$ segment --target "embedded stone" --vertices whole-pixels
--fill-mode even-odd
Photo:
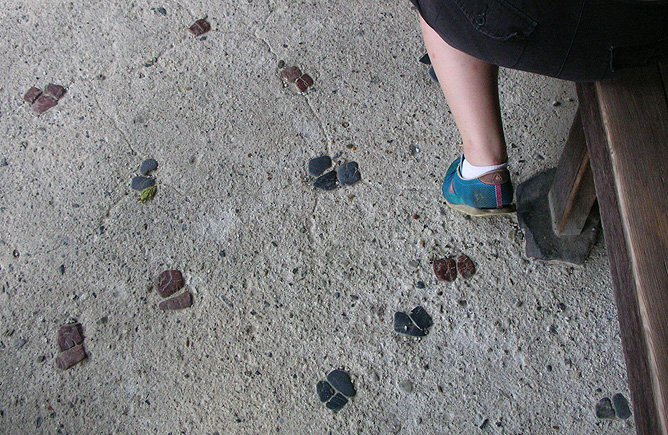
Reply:
[[[326,403],[326,407],[336,412],[342,409],[348,401],[348,399],[340,393],[337,393],[330,401]]]
[[[72,367],[85,359],[86,355],[84,349],[82,345],[78,345],[66,350],[59,355],[55,360],[56,367],[62,370],[66,370]]]
[[[83,343],[84,338],[82,334],[81,323],[74,323],[72,324],[68,324],[61,326],[57,334],[57,342],[60,350],[64,351],[71,348],[75,346]]]
[[[308,172],[310,176],[316,177],[320,176],[324,171],[331,167],[332,163],[332,159],[326,155],[310,159],[308,163]]]
[[[298,67],[294,66],[291,66],[286,68],[282,70],[280,74],[281,78],[288,82],[289,83],[294,83],[297,79],[303,75],[301,71]]]
[[[28,102],[29,104],[33,104],[38,97],[42,94],[42,92],[39,88],[33,87],[31,87],[26,93],[24,96],[24,101]]]
[[[358,163],[354,162],[348,162],[341,165],[337,170],[337,175],[338,181],[341,186],[348,186],[352,185],[356,183],[361,180],[361,175],[359,171]]]
[[[456,266],[457,266],[457,270],[459,274],[462,278],[467,279],[471,278],[475,273],[476,269],[474,264],[471,259],[467,256],[463,254],[458,256]]]
[[[316,386],[316,390],[320,401],[322,402],[326,402],[336,393],[332,387],[328,382],[324,381],[320,381]]]
[[[33,102],[32,107],[33,111],[38,114],[42,114],[49,109],[56,106],[59,103],[55,99],[49,96],[42,94]]]
[[[327,380],[332,387],[339,392],[348,397],[353,397],[356,393],[354,386],[350,377],[347,373],[337,369],[330,372],[327,376]]]
[[[178,310],[187,308],[192,306],[193,300],[192,294],[189,292],[185,292],[179,295],[163,301],[159,305],[159,309],[164,310]]]
[[[294,81],[294,83],[299,91],[300,92],[304,92],[311,86],[313,86],[314,82],[312,78],[307,74],[303,74],[298,78]]]
[[[183,287],[185,283],[182,274],[179,270],[165,270],[159,275],[157,279],[154,287],[156,291],[161,297],[165,298],[170,296],[176,292]]]
[[[611,419],[615,417],[615,411],[613,408],[611,400],[606,397],[599,401],[596,405],[595,409],[597,418],[602,419]]]
[[[314,188],[325,190],[331,190],[335,189],[338,185],[337,184],[337,176],[336,171],[331,171],[317,178],[313,183]]]
[[[632,414],[629,403],[623,394],[617,392],[612,398],[612,404],[617,416],[621,419],[628,419]]]
[[[66,90],[63,86],[50,83],[45,89],[44,93],[51,96],[57,100],[61,99],[65,94]]]
[[[195,36],[200,36],[210,31],[211,27],[209,23],[204,19],[200,19],[195,22],[189,29],[190,32]]]
[[[139,176],[135,176],[131,182],[131,188],[134,190],[141,191],[147,188],[155,185],[155,179],[149,177]]]
[[[425,331],[433,325],[433,321],[429,314],[420,306],[416,306],[411,312],[409,316],[418,328]]]
[[[457,274],[457,270],[456,263],[454,259],[450,257],[443,259],[438,259],[434,260],[433,265],[434,272],[437,279],[441,281],[453,282],[456,278]]]
[[[157,161],[153,159],[145,159],[147,160],[143,161],[140,167],[140,173],[143,175],[147,175],[151,172],[157,169],[158,165]]]
[[[394,318],[394,330],[399,333],[415,337],[423,337],[427,335],[423,330],[416,326],[408,315],[402,312],[396,312]]]

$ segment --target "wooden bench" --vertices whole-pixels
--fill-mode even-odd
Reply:
[[[595,237],[599,213],[611,270],[637,433],[645,435],[668,434],[668,60],[661,63],[631,70],[616,78],[596,83],[577,84],[579,108],[558,167],[554,170],[539,175],[517,187],[518,218],[527,236],[527,253],[534,258],[572,260],[568,254],[579,250],[576,260],[586,255]]]

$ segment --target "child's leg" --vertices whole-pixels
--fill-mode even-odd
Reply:
[[[488,166],[501,164],[507,162],[506,146],[500,112],[498,92],[498,67],[481,61],[451,47],[420,17],[424,40],[430,59],[439,79],[439,83],[443,91],[463,140],[464,152],[467,161],[474,166]]]

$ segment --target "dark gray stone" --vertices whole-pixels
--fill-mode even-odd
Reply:
[[[164,16],[167,14],[167,10],[163,7],[159,7],[154,9],[154,12],[159,15]]]
[[[334,370],[327,375],[327,380],[334,389],[348,397],[353,397],[356,393],[354,386],[350,377],[348,374],[340,370]]]
[[[548,194],[555,172],[553,168],[536,175],[518,186],[516,197],[518,221],[525,235],[526,247],[526,255],[531,258],[548,261],[559,261],[579,265],[583,264],[596,240],[601,228],[598,207],[593,207],[591,212],[580,235],[570,236],[557,236],[552,229],[552,221],[548,198]]]
[[[347,162],[340,166],[337,170],[337,175],[338,181],[341,186],[349,186],[354,184],[361,180],[361,175],[358,166],[357,162]]]
[[[596,405],[595,409],[597,418],[602,419],[611,419],[615,417],[615,411],[613,408],[611,400],[606,397],[599,401]]]
[[[317,393],[320,401],[322,402],[326,402],[336,393],[332,387],[328,382],[324,381],[320,381],[316,386]]]
[[[416,288],[419,289],[425,289],[426,287],[425,283],[422,281],[418,281],[415,285]]]
[[[0,167],[8,166],[8,160],[7,162],[6,158],[2,158],[0,161]]]
[[[402,312],[396,312],[394,318],[394,330],[399,333],[411,336],[418,337],[422,337],[427,335],[423,330],[416,326],[408,315]]]
[[[314,188],[325,190],[332,190],[338,187],[336,171],[331,171],[317,178],[313,183]]]
[[[139,191],[141,191],[147,188],[155,185],[155,179],[142,176],[137,176],[132,179],[131,185],[132,189]]]
[[[336,412],[342,409],[348,401],[348,399],[340,393],[337,393],[328,403],[327,401],[326,407]]]
[[[429,314],[420,306],[416,306],[411,312],[409,316],[413,321],[417,327],[426,332],[427,329],[433,325],[433,321]]]
[[[628,401],[623,394],[617,392],[612,398],[612,403],[613,407],[616,412],[617,416],[622,419],[628,419],[632,414]]]
[[[143,162],[142,163],[140,167],[140,173],[143,175],[147,175],[158,168],[158,163],[156,160],[152,159],[148,159]]]
[[[332,166],[332,159],[326,155],[318,157],[309,160],[308,165],[308,174],[314,177],[318,177],[325,172],[325,171]]]

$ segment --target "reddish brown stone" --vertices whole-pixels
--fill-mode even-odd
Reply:
[[[58,100],[62,98],[66,92],[66,89],[62,86],[54,84],[48,84],[46,88],[45,89],[44,93],[49,95]]]
[[[42,94],[42,92],[39,88],[33,87],[31,87],[26,93],[24,96],[24,101],[28,102],[30,104],[34,103],[37,98]]]
[[[86,355],[84,349],[82,345],[77,345],[63,352],[55,359],[55,363],[56,367],[62,370],[66,370],[72,367],[85,359]]]
[[[296,66],[292,66],[286,68],[282,70],[280,76],[288,82],[290,83],[294,83],[299,77],[303,75],[300,69]]]
[[[457,270],[462,278],[467,279],[471,278],[476,272],[475,266],[471,259],[467,255],[462,254],[457,257]]]
[[[302,80],[306,85],[308,87],[313,86],[314,84],[314,82],[312,78],[307,74],[302,74],[304,75],[300,76],[298,80]]]
[[[195,22],[189,29],[189,30],[192,34],[196,36],[200,36],[210,31],[211,27],[209,23],[204,19],[200,19]]]
[[[57,340],[59,348],[62,352],[75,346],[83,343],[84,338],[82,334],[81,325],[80,323],[75,323],[73,324],[68,324],[61,326],[58,332],[57,336]]]
[[[182,275],[180,271],[176,270],[166,270],[161,273],[158,277],[155,285],[155,289],[158,294],[164,298],[170,296],[176,292],[184,286],[184,280]]]
[[[163,301],[159,305],[159,309],[164,310],[177,310],[187,308],[191,306],[193,302],[193,298],[191,293],[187,291],[179,295]]]
[[[456,279],[457,273],[457,267],[454,258],[450,257],[447,258],[434,260],[433,264],[434,272],[438,280],[452,282]]]
[[[36,99],[32,105],[32,108],[35,113],[40,114],[57,105],[58,101],[49,96],[42,94]]]

